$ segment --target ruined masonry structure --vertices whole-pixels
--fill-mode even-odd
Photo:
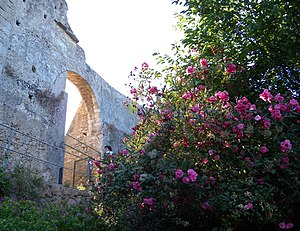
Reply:
[[[63,0],[0,0],[0,123],[10,126],[17,130],[31,135],[52,145],[64,147],[65,138],[64,129],[68,96],[65,91],[66,79],[70,80],[78,89],[83,99],[70,128],[68,134],[80,141],[99,151],[107,144],[111,145],[115,151],[121,148],[121,139],[130,132],[130,127],[136,123],[136,119],[124,105],[127,98],[114,89],[86,64],[84,51],[79,47],[77,38],[73,33],[67,21],[67,3]],[[11,145],[14,150],[27,151],[39,158],[54,163],[60,166],[69,161],[71,165],[75,162],[69,160],[64,152],[50,147],[33,142],[29,143],[16,135]],[[46,179],[57,179],[58,169],[35,161],[30,165],[40,170]],[[66,143],[79,149],[85,146],[74,140],[67,138]],[[0,134],[0,142],[8,139],[9,133],[7,129],[1,129]],[[22,158],[16,153],[11,153],[10,159],[17,159],[21,164]],[[30,157],[26,163],[33,161]],[[96,156],[97,152],[92,153]]]

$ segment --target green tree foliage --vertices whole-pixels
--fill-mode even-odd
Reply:
[[[240,89],[242,89],[244,94],[248,95],[254,91],[259,93],[263,88],[268,88],[282,93],[287,90],[295,95],[299,95],[300,90],[300,53],[299,49],[300,45],[300,0],[250,0],[245,1],[227,0],[213,0],[209,1],[191,0],[182,1],[176,0],[172,0],[174,4],[182,4],[187,8],[177,17],[180,19],[179,26],[184,32],[185,36],[183,43],[186,47],[197,49],[203,53],[206,58],[209,58],[210,53],[221,53],[225,57],[230,58],[236,63],[249,70],[242,73],[239,78],[232,87],[231,94],[242,95]],[[248,88],[248,92],[244,91]]]

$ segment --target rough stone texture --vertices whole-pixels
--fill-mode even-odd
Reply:
[[[80,190],[73,188],[67,187],[60,185],[48,185],[50,186],[45,186],[43,193],[42,191],[41,199],[47,202],[48,203],[50,203],[62,206],[76,206],[80,205],[84,206],[88,206],[91,200],[91,198],[87,190]]]
[[[77,140],[70,138],[75,137],[81,141],[85,140],[87,136],[88,132],[88,112],[86,104],[82,101],[75,116],[69,129],[68,134],[72,137],[66,136],[65,140],[69,146],[66,147],[65,160],[64,167],[65,165],[64,178],[64,185],[72,185],[85,184],[88,180],[87,173],[88,175],[88,163],[89,159],[84,155],[87,154],[90,156],[95,157],[97,154],[87,146],[80,143]],[[73,171],[68,171],[68,169],[75,169],[81,171],[78,174]]]
[[[65,91],[66,78],[77,86],[82,96],[83,101],[80,109],[69,132],[75,138],[99,151],[107,144],[113,146],[115,152],[121,148],[121,139],[130,132],[130,127],[136,123],[136,117],[130,114],[124,104],[128,99],[113,88],[86,64],[84,51],[78,45],[78,39],[73,33],[67,21],[67,3],[63,0],[0,0],[0,122],[45,141],[50,144],[64,148],[64,132],[67,101],[67,95]],[[43,149],[33,144],[30,148],[34,155],[62,166],[64,162],[64,154],[56,150]],[[58,168],[51,170],[40,167],[50,180],[57,177]],[[14,138],[20,140],[14,149],[23,148],[21,138]],[[81,146],[66,138],[66,143]],[[99,154],[95,152],[91,155],[95,157]],[[42,164],[31,164],[36,167]]]

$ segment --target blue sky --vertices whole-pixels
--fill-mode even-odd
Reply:
[[[133,68],[144,62],[148,62],[152,68],[156,65],[152,56],[153,52],[170,53],[171,45],[180,38],[179,33],[174,28],[176,21],[174,15],[175,11],[179,11],[177,6],[171,4],[171,0],[70,0],[66,0],[68,5],[68,21],[73,31],[79,40],[79,45],[84,49],[86,56],[86,61],[103,79],[120,92],[125,95],[129,95],[129,89],[124,85],[129,82],[128,75]],[[66,132],[76,112],[81,99],[80,95],[74,85],[67,82],[66,90],[69,94],[67,111]]]
[[[131,70],[145,61],[152,65],[156,64],[152,57],[153,52],[169,53],[172,43],[179,38],[179,33],[175,31],[174,26],[176,22],[174,17],[174,13],[177,7],[171,4],[171,0],[71,0],[67,0],[68,6],[68,18],[72,29],[79,40],[79,45],[85,50],[87,63],[104,79],[111,85],[123,94],[127,94],[127,90],[124,86],[128,81],[128,76]]]

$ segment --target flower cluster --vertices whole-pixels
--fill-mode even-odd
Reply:
[[[289,222],[289,223],[282,222],[279,224],[279,228],[282,229],[289,229],[294,227],[294,224]]]
[[[187,172],[187,176],[183,176],[185,175],[183,171],[181,169],[177,169],[175,173],[176,180],[177,179],[182,179],[182,182],[186,184],[188,184],[192,182],[195,182],[197,179],[198,174],[192,169],[188,169]]]

